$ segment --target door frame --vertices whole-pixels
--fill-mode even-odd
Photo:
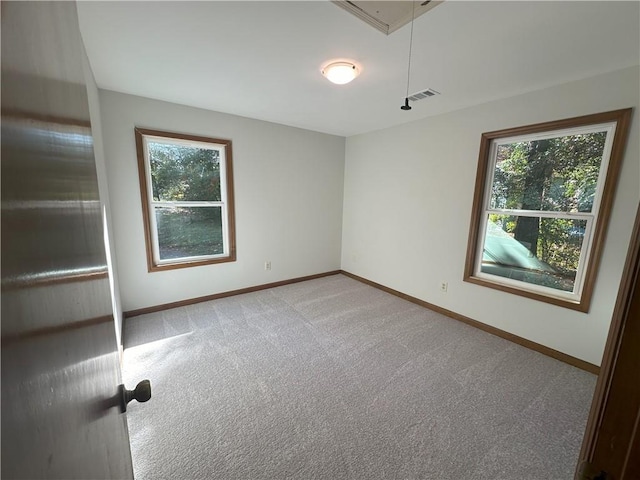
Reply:
[[[638,328],[631,329],[632,322],[640,322],[640,317],[633,317],[637,312],[632,311],[632,304],[637,311],[640,281],[640,204],[637,212],[626,261],[615,306],[601,367],[586,428],[575,476],[576,480],[592,478],[602,471],[609,472],[607,478],[624,479],[630,468],[638,469],[639,458],[634,460],[631,454],[632,448],[637,448],[640,437],[638,394],[622,396],[614,381],[619,375],[634,375],[630,370],[633,362],[629,356],[629,352],[637,351],[639,344]],[[614,437],[604,440],[605,432],[601,429],[606,419],[610,436],[611,428],[619,435],[615,447],[611,441]],[[614,456],[619,459],[614,462],[618,472],[611,472],[612,464],[606,466],[607,460]],[[607,417],[612,410],[618,413],[615,419]],[[629,388],[640,389],[637,382]],[[637,362],[637,353],[632,353]],[[621,455],[624,461],[620,465]],[[630,461],[636,462],[632,467]]]

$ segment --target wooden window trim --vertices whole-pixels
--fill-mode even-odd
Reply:
[[[235,220],[235,207],[234,203],[232,145],[231,140],[221,139],[134,127],[135,133],[140,190],[142,206],[144,230],[148,272],[153,272],[231,262],[236,261]],[[181,260],[171,263],[156,264],[153,253],[153,247],[152,224],[150,216],[150,205],[148,199],[148,189],[150,180],[147,176],[143,139],[144,136],[153,136],[200,142],[221,144],[225,146],[226,193],[229,252],[228,256],[199,260]]]
[[[468,282],[582,312],[588,312],[604,246],[613,202],[624,155],[633,108],[629,108],[554,121],[483,133],[481,138],[470,225],[463,280]],[[582,127],[609,122],[617,122],[599,210],[592,235],[592,243],[588,261],[584,275],[584,283],[580,302],[550,296],[490,281],[474,276],[478,250],[479,233],[484,211],[484,201],[487,185],[488,168],[491,163],[490,148],[493,141],[500,138],[538,133],[575,127]]]

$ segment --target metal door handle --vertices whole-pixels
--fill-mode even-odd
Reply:
[[[120,403],[120,408],[122,413],[126,412],[127,404],[134,399],[141,403],[148,401],[151,397],[151,385],[149,380],[143,380],[137,384],[134,390],[127,390],[123,384],[119,385]]]

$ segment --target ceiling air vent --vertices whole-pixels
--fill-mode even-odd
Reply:
[[[420,91],[409,96],[408,99],[413,102],[424,99],[425,98],[429,98],[440,94],[440,93],[432,89],[425,89],[427,90]]]

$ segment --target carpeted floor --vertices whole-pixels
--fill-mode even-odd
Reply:
[[[596,380],[595,376],[380,291],[342,275],[334,276],[132,318],[125,325],[124,378],[129,389],[143,378],[151,379],[153,396],[147,404],[130,403],[128,415],[135,475],[138,480],[171,478],[180,479],[470,479],[572,479]]]

